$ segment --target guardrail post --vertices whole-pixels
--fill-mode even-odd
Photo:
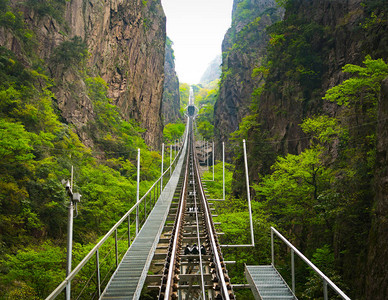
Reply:
[[[100,274],[99,259],[99,249],[97,249],[96,252],[96,260],[97,276],[97,290],[98,298],[100,298],[101,294],[101,278]]]
[[[327,283],[325,279],[323,279],[323,286],[324,300],[328,300],[328,294]]]
[[[225,145],[223,141],[222,144],[222,151],[223,167],[223,200],[225,200]]]
[[[136,211],[136,235],[138,234],[139,228],[139,206],[140,204],[138,203],[140,194],[139,188],[140,190],[139,184],[140,186],[140,148],[138,148],[137,168],[137,196],[136,200],[137,204]]]
[[[254,239],[253,225],[252,212],[251,206],[250,191],[249,180],[248,167],[246,149],[246,143],[245,139],[243,140],[244,156],[245,167],[246,179],[247,193],[248,205],[250,221],[251,236],[252,244],[253,245],[255,244]]]
[[[214,154],[215,156],[214,151],[214,140],[212,143],[212,158],[213,172],[213,182],[215,178],[214,179],[215,174],[215,170],[214,159]]]
[[[131,240],[130,225],[130,214],[128,214],[128,246],[129,248],[131,244]]]
[[[291,264],[292,286],[292,291],[295,295],[295,270],[294,255],[294,251],[295,250],[291,249]]]
[[[271,261],[273,266],[275,267],[274,251],[274,235],[272,227],[271,228]]]
[[[157,184],[155,187],[154,185],[153,192],[153,206],[155,206],[156,200],[156,196],[155,198],[156,193],[155,188],[157,188]]]
[[[170,145],[170,177],[171,179],[172,169],[172,152],[173,148],[172,150],[172,145]]]
[[[118,232],[116,227],[115,234],[115,247],[116,263],[116,269],[118,266],[118,238],[117,240]]]
[[[145,222],[147,214],[147,196],[145,196],[144,199],[144,222]]]
[[[162,154],[161,169],[161,181],[160,185],[161,187],[161,191],[163,188],[163,180],[164,164],[164,142],[162,145]]]
[[[156,190],[156,196],[157,200],[159,197],[159,189],[162,190],[160,186],[159,188],[159,185],[157,185]]]
[[[206,160],[207,170],[209,170],[208,157],[208,141],[206,141]]]

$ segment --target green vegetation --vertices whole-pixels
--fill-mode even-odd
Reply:
[[[141,148],[141,193],[145,192],[160,174],[161,154],[149,150],[142,137],[143,129],[132,120],[125,121],[107,94],[107,84],[99,77],[94,75],[86,66],[88,55],[86,44],[79,36],[66,40],[54,49],[52,56],[46,61],[38,59],[32,50],[36,42],[33,32],[26,28],[23,14],[3,0],[0,4],[0,26],[15,37],[21,52],[17,56],[4,47],[0,47],[0,235],[0,299],[44,299],[64,277],[65,263],[65,247],[68,197],[61,181],[70,178],[71,165],[75,170],[74,191],[82,193],[82,201],[78,206],[78,215],[74,222],[74,267],[90,249],[92,245],[136,202],[136,174],[135,169],[137,148]],[[64,122],[57,106],[58,100],[54,91],[63,88],[59,70],[73,72],[78,80],[84,84],[85,91],[91,100],[93,116],[82,129]],[[58,8],[67,1],[28,1],[22,5],[32,6],[41,17],[48,16],[55,17],[52,9],[56,8],[59,14],[64,10]],[[79,135],[87,138],[91,148],[87,148],[81,141]],[[81,273],[79,281],[88,280]]]
[[[207,140],[213,140],[214,124],[214,105],[218,96],[218,80],[214,80],[216,81],[211,82],[205,86],[199,85],[193,86],[195,96],[194,103],[199,109],[197,120],[197,131],[201,136]]]
[[[186,83],[181,83],[179,84],[180,100],[180,112],[182,116],[184,115],[186,107],[187,107],[189,101],[190,85]]]
[[[164,128],[163,133],[164,137],[164,141],[168,143],[172,143],[181,138],[183,135],[185,129],[185,125],[182,123],[168,123]]]
[[[267,63],[270,67],[270,74],[277,77],[277,74],[285,74],[288,80],[292,81],[304,88],[303,95],[304,99],[310,99],[315,89],[320,88],[321,77],[323,70],[322,53],[321,49],[316,48],[316,39],[321,39],[323,44],[325,36],[324,28],[320,25],[316,23],[307,21],[296,16],[291,16],[285,20],[274,24],[268,29],[271,38],[267,58]],[[276,89],[279,84],[277,81],[270,89]],[[283,53],[279,58],[278,53]],[[276,75],[271,71],[276,70]]]
[[[63,42],[57,47],[56,47],[51,59],[52,63],[53,63],[57,66],[59,65],[66,69],[70,67],[74,68],[79,69],[83,68],[85,63],[88,56],[87,46],[80,36],[76,36],[71,39]]]
[[[377,103],[382,81],[388,74],[388,65],[381,59],[374,60],[367,56],[362,66],[347,65],[342,69],[351,76],[341,84],[327,91],[324,100],[335,102],[342,107],[336,118],[325,115],[319,115],[305,119],[300,126],[310,139],[309,146],[298,155],[288,154],[275,158],[271,140],[267,138],[265,133],[257,122],[257,115],[246,116],[240,124],[239,130],[232,134],[232,139],[241,149],[241,139],[248,138],[249,154],[259,158],[249,161],[258,174],[254,174],[250,177],[257,178],[253,184],[255,203],[253,207],[260,210],[262,215],[257,221],[264,224],[265,231],[269,232],[268,224],[274,224],[283,232],[309,257],[313,259],[344,291],[348,291],[349,281],[344,280],[343,268],[353,269],[354,265],[347,265],[347,262],[341,262],[343,255],[360,256],[359,249],[366,249],[372,203],[374,197],[373,190],[373,175],[375,168]],[[318,277],[307,270],[304,265],[297,263],[298,281],[297,295],[303,300],[322,296]],[[242,182],[237,178],[242,178],[241,154],[236,154],[236,164],[234,173],[237,183],[233,182],[234,194],[244,195]],[[289,278],[289,257],[285,255],[277,261],[284,278]],[[248,234],[242,231],[238,233],[240,240],[248,239]],[[241,203],[235,207],[244,207]],[[355,127],[355,117],[358,121]],[[249,144],[253,139],[255,144]]]
[[[67,1],[69,0],[27,0],[26,5],[28,7],[34,10],[40,17],[49,16],[53,18],[59,22],[60,23],[64,23],[64,17],[62,13],[64,10]]]

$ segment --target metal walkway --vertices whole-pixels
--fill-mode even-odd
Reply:
[[[100,299],[139,299],[153,255],[155,251],[169,211],[170,206],[178,183],[187,147],[187,138],[180,156],[176,167],[169,181],[165,187],[148,218],[137,236],[128,250],[108,284]]]
[[[272,300],[276,300],[285,299],[290,300],[297,299],[292,292],[284,280],[275,268],[271,264],[266,266],[245,266],[245,274],[255,298],[255,299]]]

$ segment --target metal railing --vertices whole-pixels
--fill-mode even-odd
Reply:
[[[46,299],[47,300],[55,299],[60,294],[68,287],[70,289],[70,284],[77,275],[82,270],[85,265],[91,261],[94,256],[95,260],[95,269],[91,277],[86,280],[86,284],[90,284],[93,280],[92,277],[95,276],[96,288],[93,296],[90,295],[84,296],[88,299],[92,299],[96,296],[100,298],[103,285],[103,281],[110,275],[108,273],[101,282],[101,258],[100,249],[114,234],[114,257],[115,255],[114,262],[117,269],[119,262],[118,230],[120,225],[127,221],[128,249],[130,246],[132,241],[138,234],[138,225],[141,228],[147,218],[147,213],[149,214],[152,210],[163,189],[163,179],[165,176],[170,177],[172,173],[171,170],[176,167],[180,154],[184,148],[183,146],[187,139],[187,127],[179,151],[176,152],[173,162],[170,158],[170,165],[131,209],[127,211],[124,215],[92,249],[61,283],[57,287]],[[132,212],[136,212],[136,230],[134,233],[133,239],[131,237],[131,220],[130,216]],[[140,206],[143,202],[144,216],[142,224],[138,223],[140,211]],[[147,200],[149,200],[149,210],[147,211]],[[81,295],[77,295],[76,299],[82,299]],[[82,294],[85,290],[85,286],[81,290]],[[166,184],[169,180],[165,180]],[[105,259],[109,254],[109,252],[105,257]]]
[[[295,253],[316,273],[320,276],[323,281],[323,286],[324,300],[328,300],[328,285],[340,296],[344,299],[349,300],[351,299],[340,289],[321,271],[308,259],[294,246],[282,235],[278,232],[275,228],[271,227],[271,252],[272,264],[275,268],[274,238],[274,232],[291,250],[291,267],[292,287],[292,291],[295,295],[295,268],[294,255]]]

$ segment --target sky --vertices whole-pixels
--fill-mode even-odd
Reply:
[[[233,0],[162,0],[162,4],[167,18],[167,34],[173,42],[173,46],[175,57],[176,70],[181,83],[197,84],[209,64],[217,55],[221,54],[221,46],[224,35],[231,24],[231,16]]]

